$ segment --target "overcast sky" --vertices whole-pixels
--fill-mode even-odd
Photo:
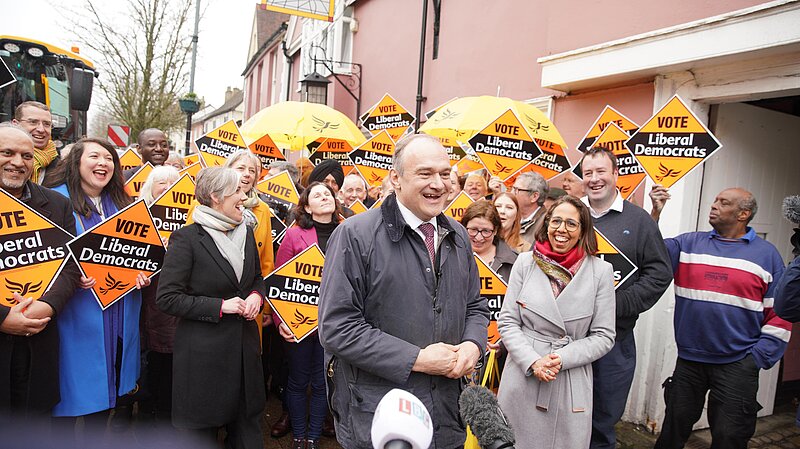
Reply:
[[[197,68],[195,80],[195,91],[209,103],[216,107],[221,106],[224,100],[224,93],[227,86],[242,87],[243,81],[241,74],[246,64],[247,51],[256,0],[200,0],[205,13],[200,22]],[[0,0],[0,34],[19,36],[36,39],[68,49],[75,44],[70,39],[70,34],[64,30],[70,26],[63,20],[62,12],[51,5],[57,4],[70,8],[75,8],[83,4],[83,0]],[[117,8],[121,11],[126,10],[126,1],[102,1],[104,8]],[[194,6],[190,16],[192,31],[194,20]],[[91,55],[84,51],[83,56],[91,59]],[[103,67],[98,67],[102,76]]]

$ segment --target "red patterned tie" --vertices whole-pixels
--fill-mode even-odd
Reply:
[[[425,244],[427,249],[433,265],[435,259],[434,234],[435,229],[433,224],[427,222],[420,225],[419,224],[419,228],[425,236]]]

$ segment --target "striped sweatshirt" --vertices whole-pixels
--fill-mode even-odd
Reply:
[[[782,259],[773,245],[757,236],[750,227],[741,239],[724,239],[714,231],[687,233],[665,240],[674,271],[676,305],[674,319],[674,328],[679,358],[691,361],[715,364],[733,363],[751,353],[760,369],[768,369],[781,359],[789,340],[791,324],[777,316],[772,308],[774,284],[780,279],[784,269]]]

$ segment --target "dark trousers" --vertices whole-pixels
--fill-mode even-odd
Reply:
[[[616,445],[616,436],[614,427],[621,418],[624,412],[630,388],[633,380],[636,364],[636,349],[634,335],[632,333],[620,340],[616,341],[610,352],[593,363],[593,400],[592,431],[590,449],[614,449]]]
[[[285,396],[288,374],[288,366],[285,346],[294,343],[287,343],[280,335],[275,325],[271,325],[264,328],[262,334],[262,361],[265,383],[265,391],[270,391],[274,392],[280,401],[284,412],[288,411],[286,404]]]
[[[8,432],[20,432],[24,430],[30,432],[40,432],[43,428],[46,432],[50,422],[50,410],[37,409],[30,404],[31,388],[31,366],[32,356],[28,337],[10,336],[3,334],[0,338],[9,339],[13,342],[9,345],[11,349],[8,377],[8,385],[1,385],[8,393],[8,402],[4,401],[0,402],[0,434],[8,434]]]
[[[756,399],[759,370],[752,356],[748,355],[744,359],[728,364],[712,364],[688,361],[678,357],[671,383],[667,383],[665,395],[666,405],[666,413],[661,433],[654,448],[682,448],[689,437],[693,426],[701,416],[707,392],[710,390],[708,401],[708,416],[712,437],[712,449],[724,449],[746,448],[748,441],[755,432],[757,411],[761,408]]]
[[[147,374],[146,385],[149,396],[146,401],[140,402],[140,413],[143,409],[153,414],[155,418],[162,419],[169,421],[171,413],[172,389],[172,373],[173,353],[162,353],[150,350],[147,354]]]
[[[323,349],[316,334],[298,343],[287,345],[287,353],[289,361],[289,373],[286,394],[286,401],[289,411],[293,437],[314,440],[319,440],[321,436],[323,423],[327,413],[327,404],[324,373]],[[309,405],[306,392],[310,384],[311,388],[311,397]],[[308,431],[306,431],[306,418],[309,414]]]

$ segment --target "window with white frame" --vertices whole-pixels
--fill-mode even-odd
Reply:
[[[300,80],[315,71],[323,76],[327,76],[331,74],[325,64],[319,63],[315,64],[313,59],[341,62],[333,64],[333,70],[340,74],[350,74],[352,57],[353,35],[357,28],[357,22],[353,16],[354,10],[350,2],[337,2],[333,22],[329,23],[318,20],[304,19],[302,33],[301,64]]]

